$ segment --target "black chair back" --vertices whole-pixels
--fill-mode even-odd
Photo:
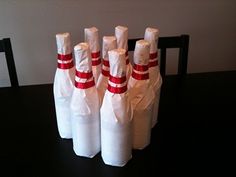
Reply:
[[[15,88],[20,86],[19,85],[16,71],[16,70],[13,54],[12,49],[11,42],[10,38],[2,38],[4,39],[0,40],[0,52],[4,52],[5,54],[5,56],[7,64],[9,74],[11,85],[11,86]]]
[[[178,75],[180,75],[182,76],[187,74],[187,67],[188,57],[189,39],[189,35],[179,35],[181,36],[165,37],[159,37],[158,43],[158,47],[160,50],[160,72],[163,77],[165,76],[166,70],[166,49],[169,48],[179,48],[178,65]],[[134,51],[136,41],[141,39],[143,38],[138,38],[134,39],[129,39],[128,42],[128,51]]]

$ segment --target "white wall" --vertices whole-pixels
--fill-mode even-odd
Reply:
[[[127,1],[123,0],[21,0],[0,0],[0,38],[7,37],[11,37],[16,65],[20,85],[52,83],[56,67],[56,55],[55,34],[59,32],[70,32],[72,36],[73,44],[83,41],[83,29],[86,27],[95,26],[99,28],[100,32],[100,37],[113,34],[115,26],[120,24],[129,26],[129,37],[131,38],[143,36],[144,31],[147,26],[158,27],[161,32],[161,36],[166,36],[179,35],[185,33],[191,35],[190,44],[188,73],[228,70],[236,70],[236,51],[235,47],[236,39],[236,0],[206,0],[202,1],[190,0],[180,0],[176,1],[172,0],[131,0]],[[3,55],[0,55],[0,86],[4,86],[9,85],[9,79]],[[174,55],[177,51],[171,51],[169,55],[168,66],[168,73],[174,73],[177,60]]]

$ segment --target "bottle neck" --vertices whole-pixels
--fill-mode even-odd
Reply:
[[[107,88],[109,92],[116,94],[121,94],[126,92],[127,90],[126,76],[118,77],[110,75],[109,78],[108,86]]]
[[[132,73],[132,77],[137,80],[145,80],[149,79],[149,73],[148,71],[149,67],[148,63],[147,65],[144,65],[134,64]]]
[[[68,69],[72,69],[70,68],[74,67],[74,65],[72,53],[68,54],[64,54],[66,55],[62,54],[58,54],[57,57],[57,68],[65,70]]]
[[[92,52],[91,54],[92,62],[92,66],[97,66],[101,64],[100,51],[96,51],[98,52]]]
[[[92,71],[83,72],[76,70],[75,75],[75,87],[79,89],[87,89],[91,87],[95,86],[95,84]]]
[[[109,77],[110,73],[109,74],[110,70],[110,67],[109,60],[105,58],[102,60],[103,65],[102,66],[102,71],[101,72],[103,76],[108,77]]]
[[[149,58],[149,68],[158,66],[159,65],[158,62],[158,58],[157,60],[158,56],[158,52],[157,51],[153,53],[150,53]]]

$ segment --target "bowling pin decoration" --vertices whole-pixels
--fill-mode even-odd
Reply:
[[[108,55],[108,51],[112,50],[117,48],[117,41],[115,36],[104,36],[103,39],[102,54],[103,58],[102,63],[102,70],[97,83],[97,87],[99,94],[101,102],[102,103],[103,98],[108,85],[109,74],[110,70],[109,59]]]
[[[126,50],[125,57],[126,55],[126,62],[127,70],[126,77],[129,78],[131,74],[132,70],[132,65],[130,64],[128,52],[128,28],[124,26],[119,26],[115,27],[115,35],[117,39],[117,48],[122,48]]]
[[[86,28],[84,29],[85,37],[85,43],[86,41],[89,45],[91,53],[92,63],[92,70],[95,82],[96,85],[99,76],[101,72],[101,65],[100,50],[98,29],[96,27],[92,27],[90,28]]]
[[[76,62],[76,68],[75,85],[70,106],[71,110],[72,129],[73,143],[73,148],[75,152],[78,156],[82,156],[90,158],[94,157],[100,150],[100,118],[99,109],[100,109],[98,93],[96,88],[92,70],[91,53],[90,55],[89,45],[86,43],[80,43],[74,47],[74,51]]]
[[[162,82],[162,78],[160,74],[159,64],[158,57],[158,49],[157,42],[159,35],[159,30],[157,29],[148,27],[145,31],[144,39],[150,43],[151,44],[150,49],[149,63],[149,67],[150,83],[153,88],[154,92],[155,92],[155,96],[153,108],[152,123],[152,127],[153,127],[157,124],[158,120],[158,113],[160,97],[161,88]]]
[[[130,95],[131,104],[134,112],[133,113],[133,149],[142,149],[150,144],[151,133],[152,117],[152,111],[154,99],[155,95],[151,86],[150,87],[149,73],[148,68],[149,70],[149,56],[150,46],[149,42],[144,40],[140,40],[136,42],[134,53],[134,57],[133,62],[134,60],[133,70],[130,78],[128,83],[128,87]]]
[[[71,128],[70,107],[70,103],[74,85],[74,79],[75,69],[73,61],[71,45],[70,34],[68,33],[64,33],[60,34],[56,34],[57,54],[58,52],[57,69],[55,75],[53,87],[54,96],[56,113],[57,123],[59,134],[61,138],[65,138],[67,139],[72,138]]]
[[[108,52],[110,65],[110,74],[108,83],[108,87],[105,93],[101,110],[101,146],[102,150],[101,153],[104,163],[108,165],[117,166],[123,166],[131,159],[132,155],[132,114],[130,102],[128,98],[127,90],[126,71],[126,62],[125,55],[126,51],[123,49],[116,49]]]

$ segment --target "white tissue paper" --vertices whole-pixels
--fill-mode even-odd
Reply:
[[[97,87],[99,95],[102,104],[102,102],[103,98],[108,85],[109,74],[110,70],[109,63],[108,51],[112,50],[117,48],[117,44],[116,37],[114,36],[104,36],[103,39],[102,54],[103,62],[102,66],[102,70],[97,82]]]
[[[132,72],[132,66],[129,60],[128,49],[128,28],[124,26],[118,26],[116,27],[115,28],[115,35],[117,39],[117,48],[122,48],[126,50],[126,63],[127,67],[126,75],[127,79],[128,77],[129,79]]]
[[[74,81],[75,69],[72,56],[71,43],[70,38],[70,34],[68,33],[61,33],[63,34],[58,34],[57,33],[56,38],[58,57],[58,67],[56,71],[54,81],[53,88],[55,104],[56,113],[58,130],[61,137],[62,138],[68,138],[66,139],[72,138],[71,128],[70,109],[70,103],[74,85]]]
[[[89,45],[91,53],[92,61],[92,69],[95,82],[96,84],[98,79],[98,78],[101,72],[101,60],[100,53],[99,36],[99,32],[97,28],[96,27],[92,27],[90,28],[86,28],[84,29],[85,39],[85,43],[86,41]]]
[[[100,107],[98,94],[95,85],[94,79],[92,73],[91,59],[90,55],[89,46],[87,43],[80,43],[74,47],[74,50],[76,62],[76,69],[75,86],[71,102],[71,110],[72,128],[73,144],[73,148],[75,152],[78,156],[82,156],[91,158],[95,156],[100,150],[100,116],[99,111]]]
[[[142,40],[138,40],[136,44],[134,52],[134,64],[133,71],[129,80],[128,85],[129,92],[130,96],[131,104],[134,111],[133,116],[133,149],[142,149],[150,144],[151,133],[152,117],[152,111],[154,99],[155,93],[154,95],[153,89],[150,85],[149,74],[148,67],[150,46],[149,42]]]
[[[152,123],[152,127],[153,127],[157,124],[158,120],[158,113],[160,97],[161,88],[162,82],[162,78],[160,74],[159,64],[158,57],[158,49],[157,42],[159,35],[159,30],[157,29],[148,27],[145,31],[144,39],[150,43],[151,44],[150,51],[149,68],[150,82],[152,86],[155,93],[155,98],[153,108]]]
[[[126,72],[125,49],[116,49],[108,52],[109,56],[110,66],[110,74],[108,90],[106,90],[101,108],[101,153],[104,163],[108,165],[117,166],[121,167],[125,165],[132,157],[132,112],[130,102],[128,98],[127,89]],[[119,82],[112,80],[115,78],[119,78]]]

